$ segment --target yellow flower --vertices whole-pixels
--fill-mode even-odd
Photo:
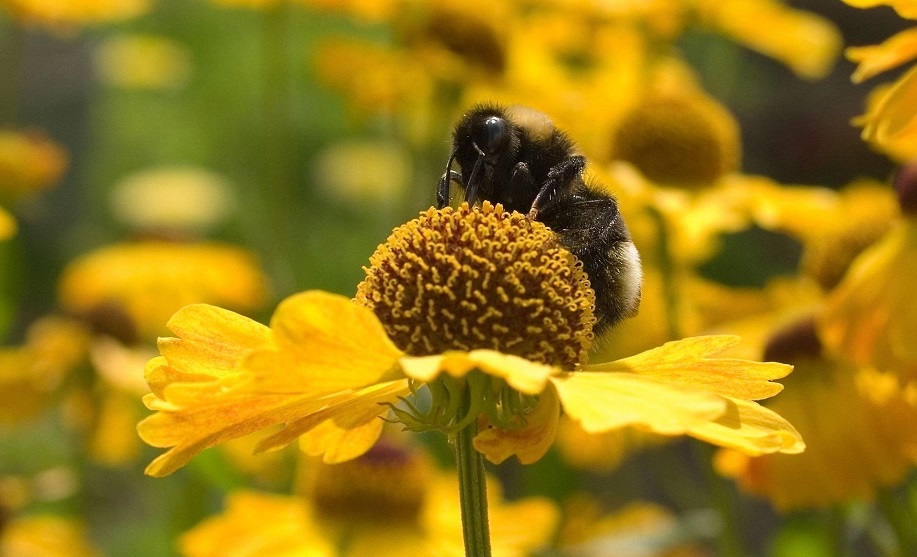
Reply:
[[[370,453],[344,464],[307,463],[304,496],[282,496],[246,491],[230,494],[225,512],[198,525],[180,539],[180,550],[185,557],[215,557],[230,554],[240,557],[267,555],[418,557],[436,555],[460,557],[464,555],[456,478],[433,470],[422,454],[397,445],[380,443]],[[546,544],[553,534],[558,517],[557,509],[548,500],[532,497],[508,503],[502,502],[496,482],[488,485],[492,554],[496,557],[521,557]]]
[[[126,314],[143,337],[154,337],[162,331],[163,325],[170,315],[186,304],[201,302],[219,303],[241,311],[251,311],[263,304],[267,294],[266,278],[252,255],[238,247],[209,243],[188,244],[146,241],[132,244],[114,244],[86,254],[72,261],[63,272],[58,288],[61,305],[66,310],[79,315],[90,315],[104,308],[116,309]]]
[[[804,251],[800,266],[803,273],[813,279],[826,290],[834,288],[843,277],[854,258],[888,231],[899,217],[901,212],[894,192],[888,185],[871,179],[857,179],[838,191],[815,187],[781,186],[763,177],[736,187],[735,195],[745,199],[742,203],[747,206],[755,223],[762,227],[791,235],[802,242]]]
[[[711,184],[721,177],[736,170],[739,165],[741,147],[738,125],[731,113],[717,102],[699,92],[687,93],[681,91],[650,96],[634,106],[617,126],[614,136],[613,159],[629,162],[639,169],[651,181],[681,186],[694,187]]]
[[[85,359],[89,338],[88,332],[76,322],[59,318],[44,318],[32,324],[28,330],[25,343],[20,346],[0,347],[0,423],[15,423],[34,416],[43,411],[57,388],[72,369]]]
[[[110,204],[113,213],[120,221],[136,230],[162,234],[199,234],[215,227],[227,218],[235,208],[236,203],[231,186],[223,176],[203,168],[188,166],[166,166],[146,169],[129,175],[118,182],[111,193]]]
[[[151,0],[3,0],[0,5],[11,12],[13,16],[27,24],[39,24],[55,30],[70,30],[72,27],[113,22],[131,18],[145,13],[150,8]]]
[[[849,364],[822,353],[812,317],[808,316],[781,329],[770,339],[767,350],[772,355],[792,362],[796,365],[785,394],[773,400],[767,407],[792,420],[806,438],[806,453],[789,458],[775,454],[752,457],[727,450],[717,454],[715,465],[722,474],[734,478],[745,491],[768,499],[780,510],[831,506],[859,499],[871,499],[878,488],[899,485],[913,468],[917,445],[917,384],[907,384],[891,373],[881,373],[870,368]]]
[[[773,0],[732,0],[728,2],[720,2],[712,0],[697,0],[695,4],[703,21],[750,48],[787,64],[797,75],[809,79],[818,79],[827,75],[832,68],[842,45],[842,38],[836,26],[828,20],[813,14],[788,7],[784,3]]]
[[[558,544],[564,554],[581,555],[593,555],[663,557],[702,557],[709,554],[698,544],[694,545],[687,540],[677,517],[666,509],[656,504],[638,501],[629,503],[609,514],[604,513],[597,501],[585,494],[577,494],[565,503],[565,519],[559,537]]]
[[[68,156],[63,148],[38,131],[16,131],[0,129],[0,200],[15,200],[33,192],[49,188],[59,180],[68,166]]]
[[[287,427],[262,441],[261,450],[282,446],[298,438],[306,453],[323,454],[325,462],[341,462],[365,453],[378,439],[384,416],[392,414],[411,429],[455,431],[478,419],[487,426],[474,442],[479,451],[496,463],[514,453],[524,464],[539,459],[553,441],[561,408],[591,434],[630,426],[664,435],[687,435],[752,454],[802,451],[803,441],[788,422],[752,401],[775,395],[782,387],[770,381],[791,372],[787,365],[714,358],[738,340],[728,336],[687,338],[614,362],[582,366],[591,345],[594,295],[581,268],[543,225],[486,203],[481,209],[431,210],[396,230],[372,257],[367,279],[358,287],[357,302],[315,290],[294,295],[280,303],[268,327],[214,306],[190,305],[174,315],[168,326],[178,337],[160,340],[161,357],[149,361],[146,377],[153,391],[144,401],[156,413],[139,424],[140,437],[155,447],[172,447],[149,465],[146,472],[157,477],[174,472],[204,448],[280,423]],[[426,387],[432,406],[421,408],[407,397]],[[472,408],[460,413],[457,398],[468,390]]]
[[[98,47],[95,57],[96,65],[102,80],[111,86],[134,89],[171,90],[180,88],[187,83],[191,70],[190,57],[186,49],[176,42],[161,36],[136,34],[119,36],[108,39]]]
[[[917,217],[910,215],[896,223],[891,230],[855,259],[846,275],[829,297],[819,323],[820,334],[826,346],[860,366],[874,366],[883,371],[892,371],[912,379],[917,377],[917,308],[913,292],[914,281],[917,276]]]
[[[92,546],[81,523],[73,519],[46,514],[39,514],[30,516],[17,517],[5,524],[0,533],[0,555],[12,557],[100,557],[101,553]]]
[[[0,208],[0,242],[1,242],[15,235],[17,230],[17,226],[15,221],[12,216],[1,207]]]
[[[889,86],[877,88],[869,98],[866,113],[854,121],[863,127],[862,137],[878,149],[902,162],[906,162],[917,157],[917,112],[913,108],[917,102],[917,67],[913,67]],[[852,77],[854,82],[861,82],[873,76],[917,58],[917,27],[897,33],[879,46],[851,47],[846,52],[848,58],[859,64]],[[894,7],[902,17],[917,19],[917,3],[912,0],[890,0],[882,1],[844,0],[850,5],[860,8],[866,8],[878,5],[888,5]]]

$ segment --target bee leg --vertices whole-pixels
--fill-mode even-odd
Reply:
[[[507,211],[525,211],[528,206],[519,206],[527,201],[524,197],[530,196],[533,189],[534,181],[528,166],[525,162],[519,162],[514,166],[507,188],[506,195],[503,196],[504,200],[504,206]]]
[[[449,170],[443,174],[438,183],[436,199],[436,208],[441,209],[449,204],[449,198],[450,184],[454,181],[462,185],[462,178],[460,173],[452,170]]]
[[[577,154],[569,157],[560,163],[551,168],[544,183],[542,185],[532,204],[529,214],[529,218],[536,219],[539,210],[545,205],[551,202],[564,187],[572,180],[582,175],[586,165],[586,158]]]

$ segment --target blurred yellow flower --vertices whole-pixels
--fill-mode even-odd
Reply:
[[[712,184],[721,177],[738,169],[741,155],[741,144],[737,122],[728,109],[700,92],[689,94],[681,91],[676,94],[661,94],[644,99],[633,107],[616,126],[611,158],[631,163],[646,177],[654,182],[679,186],[694,187]]]
[[[178,337],[160,340],[161,357],[149,361],[146,376],[153,392],[144,401],[156,413],[139,424],[140,437],[155,447],[172,447],[149,465],[146,472],[157,477],[174,472],[204,448],[280,423],[287,427],[262,441],[261,450],[283,446],[301,436],[300,445],[308,454],[324,454],[325,462],[342,462],[365,453],[378,439],[383,422],[377,418],[391,412],[410,429],[454,431],[477,419],[487,425],[474,441],[477,449],[495,463],[515,454],[524,464],[538,460],[553,442],[561,409],[591,434],[630,426],[668,436],[687,435],[752,454],[802,451],[803,441],[788,422],[752,401],[775,395],[782,387],[770,381],[790,373],[789,365],[714,358],[738,340],[728,336],[687,338],[614,362],[582,366],[591,343],[593,294],[582,271],[567,251],[552,245],[551,233],[540,224],[486,203],[481,209],[431,210],[398,229],[374,255],[355,302],[316,290],[286,298],[275,311],[269,328],[231,312],[208,305],[188,305],[173,316],[168,326]],[[405,398],[424,386],[431,391],[433,408],[423,413]],[[454,393],[470,392],[471,409],[458,413]]]
[[[85,532],[85,528],[78,520],[47,514],[38,514],[29,516],[16,517],[5,523],[0,533],[0,555],[12,557],[101,557],[101,553],[92,546]]]
[[[352,109],[361,114],[395,111],[413,103],[428,102],[433,90],[432,80],[426,72],[402,53],[366,41],[335,39],[328,39],[317,45],[313,58],[313,64],[318,78],[328,86],[344,94],[350,102]]]
[[[69,157],[64,149],[39,131],[17,131],[0,129],[0,201],[18,199],[31,193],[51,187],[61,178],[68,166]]]
[[[735,479],[741,488],[753,494],[767,498],[780,510],[829,506],[874,496],[877,489],[898,485],[913,468],[917,445],[917,384],[903,382],[896,375],[850,364],[823,354],[811,316],[791,324],[774,335],[769,344],[768,355],[781,357],[795,364],[795,371],[789,379],[787,392],[770,403],[768,407],[793,421],[808,442],[805,453],[790,459],[777,454],[752,457],[725,450],[716,455],[715,464],[720,473]]]
[[[198,235],[215,227],[226,220],[235,209],[236,201],[232,187],[224,177],[207,169],[189,166],[164,166],[146,169],[130,174],[117,183],[111,192],[110,205],[115,217],[135,230],[149,233]]]
[[[838,29],[831,21],[814,14],[792,8],[777,0],[731,0],[727,2],[712,0],[692,0],[701,20],[742,44],[786,64],[799,76],[808,79],[818,79],[826,76],[832,69],[842,46],[842,38]]]
[[[0,208],[0,242],[1,242],[15,235],[17,231],[17,226],[15,221],[12,216],[1,207]]]
[[[57,388],[71,370],[85,360],[88,347],[89,333],[82,325],[70,320],[49,317],[37,321],[29,327],[24,345],[0,347],[0,423],[15,423],[32,417],[43,411]]]
[[[910,379],[917,379],[917,310],[913,289],[917,272],[917,217],[910,215],[895,223],[891,230],[855,259],[845,277],[827,299],[825,309],[819,320],[819,331],[826,346],[860,366],[874,366],[883,371],[892,371]]]
[[[156,352],[148,345],[126,346],[119,341],[104,334],[94,335],[89,352],[89,358],[96,373],[91,402],[86,400],[85,416],[75,415],[77,425],[81,425],[86,429],[83,433],[86,440],[88,456],[95,462],[107,466],[122,466],[135,462],[142,447],[134,426],[142,413],[142,405],[137,404],[137,399],[150,391],[143,378],[144,363]]]
[[[180,539],[180,551],[186,557],[220,557],[230,553],[239,557],[254,557],[264,555],[359,557],[370,555],[382,557],[425,557],[432,554],[448,557],[464,557],[456,478],[418,467],[416,458],[392,453],[388,450],[377,450],[351,462],[331,466],[319,464],[319,486],[308,493],[312,497],[284,496],[247,491],[233,493],[228,498],[226,511],[199,524]],[[488,485],[492,551],[493,557],[523,557],[549,540],[557,521],[557,511],[547,499],[532,497],[509,503],[502,502],[496,484]]]
[[[170,90],[181,88],[187,83],[191,72],[191,62],[188,52],[179,43],[161,36],[136,34],[116,36],[108,39],[99,46],[95,54],[95,62],[101,79],[110,86],[135,89]]]
[[[907,162],[917,157],[917,112],[914,108],[917,103],[917,67],[913,67],[896,80],[893,85],[876,88],[868,100],[866,113],[854,121],[863,128],[862,137],[875,147],[901,162]],[[917,58],[917,27],[897,33],[880,45],[848,48],[846,52],[848,58],[859,64],[852,77],[853,81],[859,83],[873,76]],[[861,1],[853,0],[843,0],[849,4],[860,9],[880,5],[893,6],[903,18],[917,19],[917,3],[912,0]]]
[[[631,502],[609,513],[603,510],[593,498],[584,494],[577,494],[564,503],[564,523],[559,535],[558,545],[564,555],[598,555],[619,557],[703,557],[709,555],[700,544],[692,544],[686,537],[684,527],[676,516],[660,505],[639,501]]]
[[[151,7],[151,0],[0,0],[0,5],[25,24],[39,24],[55,30],[70,31],[72,27],[114,22],[135,17],[144,13]]]
[[[200,302],[218,303],[242,311],[253,311],[265,302],[267,295],[267,279],[252,254],[238,247],[213,243],[184,244],[155,241],[108,245],[71,261],[63,273],[58,288],[61,308],[79,315],[89,315],[105,306],[118,308],[128,316],[144,338],[153,338],[163,331],[163,325],[170,315],[184,305]]]
[[[791,235],[803,243],[803,255],[799,266],[803,274],[813,279],[826,291],[833,289],[840,281],[853,261],[861,252],[891,229],[901,213],[895,193],[887,184],[872,179],[858,178],[838,191],[819,187],[797,186],[782,186],[762,177],[755,180],[735,185],[732,192],[750,212],[752,220],[761,227]]]
[[[407,190],[411,179],[411,164],[407,150],[395,141],[347,141],[333,144],[319,153],[314,163],[316,187],[330,198],[348,202],[355,206],[390,207],[400,202]],[[366,172],[366,168],[373,168],[374,172]]]

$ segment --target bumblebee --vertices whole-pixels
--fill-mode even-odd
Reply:
[[[524,213],[534,220],[541,222],[556,234],[561,245],[581,260],[596,296],[596,335],[603,333],[622,320],[637,313],[641,293],[642,271],[638,254],[614,197],[598,186],[583,181],[586,159],[578,153],[572,140],[544,114],[526,107],[516,106],[479,105],[467,112],[455,126],[451,153],[444,173],[438,184],[436,200],[438,209],[450,204],[450,188],[456,182],[464,192],[464,200],[471,204],[485,201],[502,204],[506,210]],[[454,162],[460,167],[460,172],[452,169]]]

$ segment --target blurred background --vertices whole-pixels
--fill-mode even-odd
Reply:
[[[223,507],[225,494],[244,486],[280,493],[298,492],[296,450],[249,458],[250,445],[206,452],[179,473],[161,480],[142,476],[155,451],[137,440],[134,424],[145,415],[143,368],[173,311],[190,302],[211,302],[266,322],[279,299],[313,287],[352,296],[375,247],[397,226],[433,204],[457,117],[478,102],[522,103],[544,111],[575,140],[590,161],[589,175],[617,195],[648,268],[642,316],[597,346],[602,356],[621,357],[681,336],[711,331],[744,333],[750,317],[772,316],[751,334],[747,354],[760,359],[778,308],[801,308],[836,285],[812,270],[811,245],[860,208],[893,206],[879,220],[898,219],[888,182],[904,157],[863,140],[853,120],[866,112],[872,88],[908,71],[895,68],[866,85],[851,82],[856,65],[843,57],[843,47],[878,44],[914,24],[886,5],[864,11],[837,0],[711,2],[702,0],[599,1],[543,0],[486,2],[383,0],[0,0],[0,339],[0,546],[2,555],[178,555],[178,536]],[[856,491],[820,501],[787,502],[760,487],[753,495],[711,468],[715,452],[696,443],[667,443],[624,435],[596,449],[598,459],[556,451],[532,467],[509,462],[495,468],[508,499],[546,495],[566,513],[546,555],[906,555],[907,542],[900,539],[915,509],[911,453]],[[613,528],[588,530],[576,517],[612,515],[637,500],[654,506]],[[448,469],[451,457],[442,439],[432,436],[422,449]],[[885,191],[872,197],[842,197],[851,184]],[[871,503],[878,489],[889,491],[887,513]],[[632,541],[588,545],[590,539]]]

